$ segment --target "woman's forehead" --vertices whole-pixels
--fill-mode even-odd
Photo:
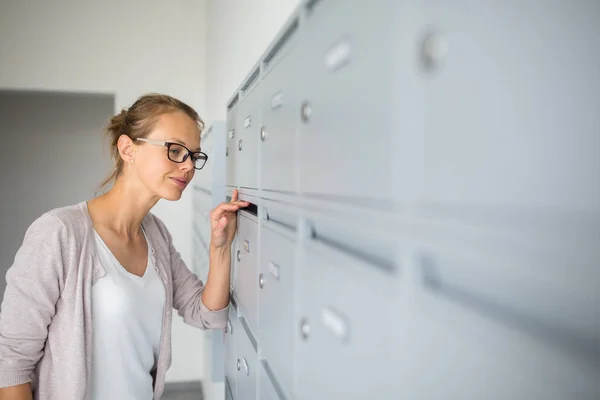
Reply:
[[[180,112],[172,113],[162,114],[158,120],[150,136],[157,139],[174,142],[182,144],[192,150],[197,150],[200,146],[200,132],[198,127],[194,120],[193,120],[185,114]]]

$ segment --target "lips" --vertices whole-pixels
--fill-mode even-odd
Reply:
[[[184,188],[187,186],[187,180],[184,178],[173,178],[172,176],[171,180],[176,183],[179,187]]]

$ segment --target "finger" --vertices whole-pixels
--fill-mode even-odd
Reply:
[[[241,206],[234,204],[224,203],[220,205],[214,210],[215,217],[214,215],[213,219],[218,219],[225,212],[234,212],[238,210]]]
[[[250,204],[243,202],[238,202],[234,203],[223,203],[218,206],[217,209],[232,210],[236,210],[243,207],[246,207]]]
[[[225,231],[225,227],[226,227],[228,222],[227,218],[224,216],[219,219],[215,228],[212,233],[217,237],[223,236]]]
[[[239,194],[237,189],[234,189],[231,200],[231,202],[236,202],[238,200],[238,196]]]
[[[236,212],[239,208],[246,207],[250,205],[250,203],[245,201],[238,201],[234,202],[225,202],[218,205],[211,213],[213,221],[219,219],[221,215],[225,212]]]
[[[229,216],[234,217],[239,207],[234,206],[230,208],[220,207],[214,210],[211,214],[211,220],[214,222],[218,222],[222,217],[228,215],[229,213]]]

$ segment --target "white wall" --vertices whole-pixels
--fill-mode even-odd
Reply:
[[[224,119],[227,101],[242,81],[250,72],[251,67],[255,64],[294,9],[301,2],[297,0],[207,0],[207,29],[206,36],[207,40],[206,91],[206,110],[211,119]]]
[[[102,92],[115,93],[116,99],[115,110],[128,106],[140,95],[149,91],[165,92],[187,102],[201,114],[205,115],[205,37],[206,27],[204,2],[200,0],[83,2],[60,0],[49,2],[0,0],[0,89],[36,89],[81,92]],[[204,362],[202,332],[186,325],[176,315],[173,325],[173,365],[167,375],[167,381],[202,379],[208,374]],[[177,203],[160,202],[153,211],[165,221],[184,260],[191,265],[191,224],[187,216],[191,215],[191,197],[187,194]]]

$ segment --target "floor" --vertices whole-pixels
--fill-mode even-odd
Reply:
[[[186,390],[188,391],[181,391],[165,393],[161,398],[161,400],[202,400],[204,399],[202,391]]]
[[[201,382],[184,382],[182,383],[167,383],[165,386],[165,390],[160,400],[204,400],[204,397]]]

